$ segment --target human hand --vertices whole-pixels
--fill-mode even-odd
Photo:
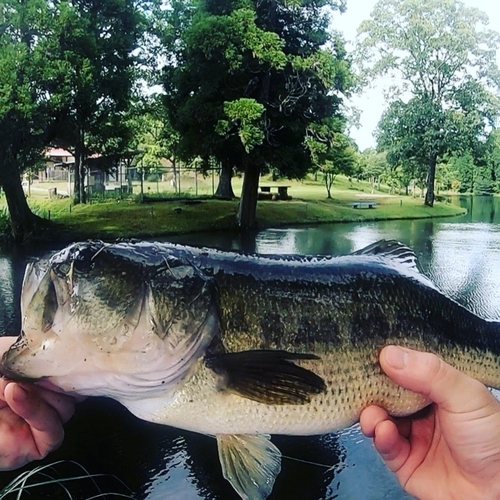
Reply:
[[[74,399],[67,395],[59,393],[32,383],[18,383],[0,377],[0,470],[9,470],[18,468],[33,460],[44,458],[48,453],[58,448],[62,443],[64,435],[63,424],[73,415],[75,406]],[[7,350],[14,341],[15,337],[0,337],[0,355]]]
[[[381,407],[371,406],[363,411],[360,418],[361,429],[366,436],[373,438],[375,447],[387,465],[395,474],[406,491],[420,499],[500,499],[500,404],[484,385],[453,368],[435,355],[389,346],[381,350],[380,363],[385,373],[395,382],[403,387],[423,395],[434,403],[422,415],[396,419],[391,417]]]

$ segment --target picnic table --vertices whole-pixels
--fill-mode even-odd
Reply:
[[[259,185],[260,189],[259,196],[262,199],[289,200],[292,198],[288,194],[288,189],[292,186],[286,185],[278,185],[272,184],[274,185],[268,184],[270,185]],[[274,190],[277,193],[273,193]]]

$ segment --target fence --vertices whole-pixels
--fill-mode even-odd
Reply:
[[[121,198],[131,195],[139,195],[164,197],[214,195],[219,182],[220,169],[215,167],[203,172],[199,168],[182,166],[170,167],[161,166],[146,174],[134,167],[128,168],[124,165],[120,165],[116,172],[107,174],[99,170],[91,170],[87,173],[85,181],[87,191],[89,198]],[[56,189],[57,194],[62,195],[72,196],[74,191],[74,171],[67,171],[65,179],[60,178],[34,181],[32,185],[35,190],[43,190]]]

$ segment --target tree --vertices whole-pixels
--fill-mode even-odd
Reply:
[[[134,0],[67,0],[54,3],[54,43],[47,56],[58,62],[64,69],[64,77],[54,91],[64,105],[64,118],[58,132],[57,142],[73,151],[75,159],[75,178],[74,203],[86,202],[85,184],[85,165],[88,157],[95,153],[105,156],[112,157],[125,150],[130,137],[124,117],[131,98],[134,79],[134,67],[136,60],[133,54],[144,28],[142,14]]]
[[[389,73],[400,76],[400,87],[392,90],[391,105],[379,125],[379,146],[388,151],[388,161],[405,162],[414,166],[425,165],[427,190],[424,203],[432,207],[434,200],[434,187],[436,168],[439,158],[450,152],[470,149],[473,143],[485,137],[487,129],[499,110],[489,89],[498,87],[499,80],[496,62],[496,50],[500,46],[498,34],[487,29],[487,16],[474,8],[468,8],[457,0],[379,0],[372,13],[371,19],[362,23],[358,32],[357,56],[368,78]]]
[[[335,34],[329,35],[326,7],[343,8],[342,3],[324,0],[286,2],[238,0],[212,1],[202,0],[188,28],[181,33],[181,46],[174,61],[166,66],[164,79],[165,101],[172,125],[178,130],[180,139],[179,152],[182,158],[198,156],[205,158],[213,157],[221,164],[223,175],[237,168],[245,172],[239,215],[240,226],[244,229],[254,227],[259,174],[268,167],[282,176],[301,177],[311,166],[311,157],[305,141],[309,124],[340,114],[341,95],[349,86],[350,77],[349,66],[342,42]]]
[[[350,139],[343,133],[343,121],[338,119],[327,119],[320,123],[313,123],[309,128],[305,139],[305,143],[310,153],[314,171],[318,171],[322,173],[327,193],[327,199],[331,198],[331,189],[336,176],[341,173],[347,175],[352,175],[356,161],[356,152],[355,147]]]
[[[50,31],[51,19],[46,2],[41,0],[27,0],[23,2],[5,0],[0,11],[0,63],[2,68],[0,72],[0,127],[2,131],[0,138],[0,186],[3,188],[8,206],[13,237],[17,241],[23,241],[36,231],[41,222],[30,210],[21,185],[21,176],[24,171],[33,167],[40,161],[45,144],[51,139],[56,122],[57,104],[50,94],[50,87],[57,81],[58,69],[53,65],[47,64],[46,53]]]
[[[492,176],[495,181],[496,186],[495,191],[498,192],[500,191],[499,187],[500,175],[500,129],[493,129],[490,133],[487,140],[485,153],[486,161],[492,172]]]
[[[165,109],[161,102],[161,97],[157,94],[143,95],[139,93],[134,99],[127,113],[127,126],[131,131],[132,137],[128,147],[137,153],[131,162],[131,166],[135,167],[140,172],[142,177],[148,174],[159,174],[159,168],[163,160],[168,159],[172,164],[174,176],[174,185],[178,187],[177,177],[175,149],[178,142],[178,137],[176,133],[171,127],[165,115]]]
[[[380,186],[381,178],[387,167],[386,154],[383,152],[378,152],[374,149],[368,148],[359,154],[360,176],[363,178],[369,180],[372,186],[372,194],[378,184]]]
[[[400,100],[394,101],[383,115],[379,123],[376,133],[378,148],[386,153],[387,164],[392,168],[401,167],[407,179],[412,180],[418,185],[423,186],[429,174],[429,169],[435,170],[438,156],[445,153],[449,144],[445,137],[450,132],[445,121],[445,117],[431,101],[423,102],[417,98],[413,98],[407,103]]]

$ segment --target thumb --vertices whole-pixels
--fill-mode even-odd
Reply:
[[[382,351],[379,359],[383,370],[397,384],[409,390],[421,394],[429,400],[437,404],[444,410],[455,413],[457,412],[472,411],[490,402],[492,397],[488,390],[483,384],[459,371],[434,354],[421,352],[395,346],[387,346]]]

